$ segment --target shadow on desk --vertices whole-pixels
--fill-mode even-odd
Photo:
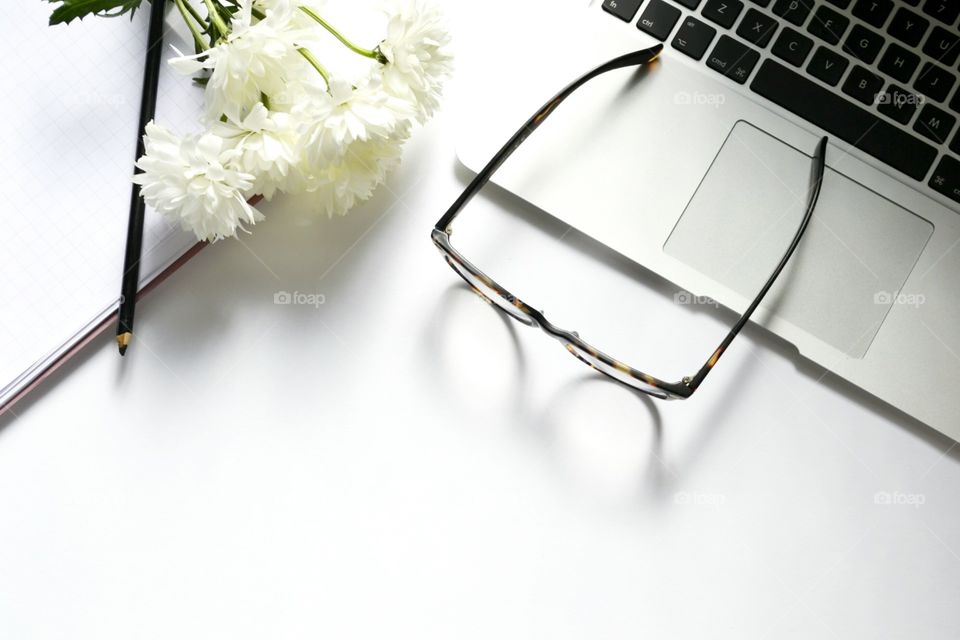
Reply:
[[[484,191],[484,197],[503,210],[510,212],[517,221],[559,241],[567,248],[601,264],[666,298],[673,298],[678,288],[669,281],[574,229],[568,229],[566,224],[492,183]],[[953,460],[960,461],[960,447],[953,447],[951,439],[801,356],[793,345],[758,325],[751,323],[744,329],[743,336],[748,336],[759,346],[775,353],[791,363],[799,374],[852,400],[882,420],[896,424],[931,447],[944,451]],[[687,468],[705,450],[711,440],[721,437],[723,425],[727,422],[732,403],[719,402],[708,413],[711,423],[693,426],[703,434],[693,449],[687,452],[678,468]],[[726,308],[697,305],[685,308],[683,312],[707,315],[731,327],[739,316]],[[518,382],[513,403],[519,410],[527,411],[522,397],[526,382],[522,379],[527,369],[522,353],[518,353],[517,360],[524,365],[517,369]],[[763,373],[757,369],[755,360],[745,360],[738,371],[725,368],[725,375],[746,379]],[[589,380],[598,380],[615,384],[596,374],[579,379],[556,393],[558,401],[563,402],[567,393],[574,392]],[[444,310],[454,295],[449,291],[440,294],[437,321],[441,324],[446,316]],[[466,185],[474,174],[458,162],[454,169],[457,180]],[[648,409],[654,417],[654,428],[659,434],[654,442],[659,442],[664,424],[654,405]],[[522,346],[516,335],[516,328],[511,328],[511,340],[518,352],[522,352]],[[492,307],[491,312],[500,315],[508,326],[517,324]],[[539,420],[547,425],[550,412]],[[775,300],[766,306],[775,310],[777,304]],[[645,401],[652,404],[656,402],[644,396]],[[633,392],[617,384],[628,394]],[[470,292],[465,285],[459,289]],[[653,449],[651,455],[658,455]]]

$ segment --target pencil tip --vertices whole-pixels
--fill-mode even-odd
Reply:
[[[124,332],[126,333],[118,334],[116,338],[119,350],[121,356],[125,355],[126,352],[131,340],[132,336],[132,332]]]

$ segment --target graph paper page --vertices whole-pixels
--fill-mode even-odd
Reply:
[[[0,387],[9,395],[11,383],[42,364],[48,356],[78,336],[93,320],[115,309],[120,287],[138,121],[149,9],[146,4],[133,18],[90,18],[50,28],[47,24],[53,5],[39,0],[20,0],[6,4],[0,27],[0,59],[4,60],[6,93],[0,101],[0,271]],[[164,64],[160,86],[157,121],[182,134],[193,130],[202,107],[202,91]],[[185,252],[196,240],[147,210],[141,277],[145,281]],[[169,30],[165,38],[165,58],[175,55],[167,44],[188,52],[182,38]]]

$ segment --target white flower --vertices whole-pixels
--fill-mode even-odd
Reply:
[[[307,161],[310,166],[321,168],[327,165],[339,163],[350,146],[356,141],[388,141],[404,120],[411,115],[408,105],[383,91],[377,83],[365,82],[354,88],[344,81],[332,80],[329,95],[316,98],[310,117],[311,123],[305,133]]]
[[[450,36],[443,24],[441,13],[435,6],[422,0],[396,0],[396,9],[389,21],[385,40],[379,46],[379,50],[389,62],[382,69],[384,87],[394,95],[407,100],[417,108],[417,120],[422,124],[433,115],[439,106],[439,99],[443,82],[452,72],[452,56],[449,50]]]
[[[271,112],[261,103],[257,103],[241,122],[216,122],[211,131],[226,141],[236,152],[235,164],[240,171],[256,176],[253,187],[254,192],[270,199],[278,189],[285,191],[300,156],[298,121],[291,113]]]
[[[399,165],[401,156],[401,144],[396,140],[373,139],[364,141],[360,140],[353,142],[347,149],[341,161],[326,167],[315,176],[316,183],[310,189],[316,206],[320,212],[325,213],[329,216],[346,214],[357,204],[370,198],[378,186],[384,182],[388,173]]]
[[[137,166],[144,172],[134,175],[133,181],[142,186],[141,191],[146,203],[173,221],[178,221],[185,230],[193,231],[199,239],[212,241],[235,235],[245,223],[254,224],[263,219],[261,215],[246,202],[245,195],[253,186],[254,176],[234,169],[231,164],[237,153],[226,146],[222,138],[210,133],[182,138],[151,122],[146,129],[145,142],[146,154],[137,161]]]
[[[209,50],[194,56],[181,56],[172,60],[171,64],[183,73],[192,74],[203,69],[213,70],[206,89],[207,115],[212,122],[224,115],[235,121],[243,120],[244,112],[262,100],[262,95],[270,96],[284,91],[289,83],[304,71],[305,60],[297,50],[297,42],[302,33],[291,25],[294,4],[274,2],[265,19],[253,23],[251,0],[242,0],[240,9],[233,17],[230,33],[224,42]]]
[[[438,109],[442,84],[451,71],[450,38],[441,21],[440,12],[426,0],[394,0],[397,9],[389,19],[386,37],[378,47],[380,62],[357,57],[357,68],[339,64],[328,87],[326,65],[333,65],[329,51],[308,62],[301,52],[301,46],[321,51],[321,45],[339,44],[300,8],[306,5],[320,15],[325,0],[231,0],[235,7],[227,37],[203,54],[176,57],[171,63],[186,74],[207,71],[205,133],[181,138],[151,122],[145,137],[146,153],[136,164],[143,172],[133,177],[148,204],[202,239],[215,240],[231,236],[264,218],[245,199],[256,192],[270,199],[276,192],[310,194],[318,209],[329,216],[345,214],[360,202],[369,199],[400,160],[402,147],[415,121],[424,122]]]

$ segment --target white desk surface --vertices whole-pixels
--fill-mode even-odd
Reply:
[[[136,343],[121,361],[110,335],[100,339],[0,421],[0,637],[40,639],[297,638],[960,638],[960,446],[800,359],[782,342],[753,327],[734,344],[698,395],[688,403],[655,403],[602,380],[537,331],[506,321],[462,286],[428,241],[429,230],[468,178],[454,158],[452,120],[448,112],[418,133],[389,187],[346,219],[314,219],[291,200],[264,205],[268,220],[250,236],[209,247],[139,306]],[[724,310],[674,304],[675,287],[504,195],[494,192],[465,212],[453,241],[527,300],[542,302],[552,318],[656,374],[677,378],[700,364],[732,319]],[[321,307],[274,305],[275,291],[323,294]],[[560,287],[555,269],[574,280]]]

